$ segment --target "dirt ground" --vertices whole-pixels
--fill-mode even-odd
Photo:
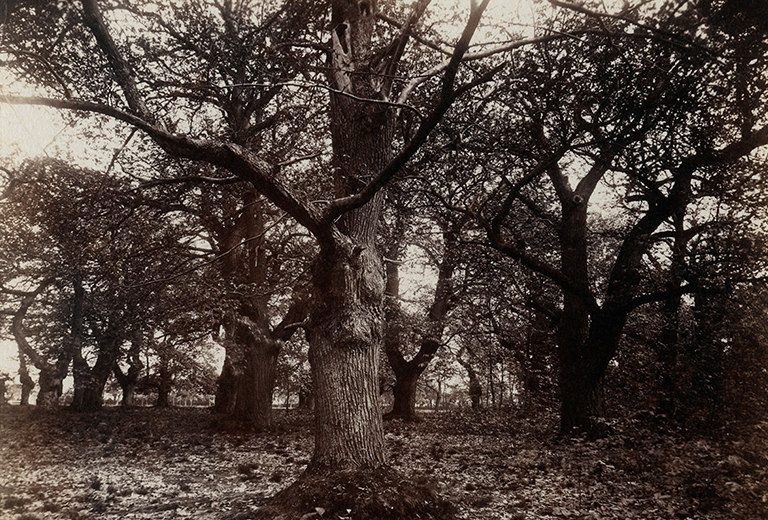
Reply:
[[[736,434],[720,431],[699,438],[651,427],[639,419],[613,422],[611,435],[593,442],[557,438],[554,419],[527,419],[500,412],[473,413],[468,411],[437,413],[414,425],[388,422],[386,435],[390,464],[415,481],[433,486],[458,507],[460,518],[468,520],[622,519],[727,519],[768,519],[768,423],[754,425]],[[0,408],[0,518],[18,520],[67,519],[246,519],[270,496],[291,483],[308,463],[312,448],[311,419],[307,414],[278,411],[275,432],[255,434],[222,430],[214,414],[204,409],[106,409],[99,413],[79,414],[67,410],[49,411],[17,407]]]

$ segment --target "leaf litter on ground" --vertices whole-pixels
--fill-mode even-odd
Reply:
[[[534,420],[511,412],[462,410],[427,414],[420,423],[386,422],[386,440],[391,465],[413,481],[434,487],[458,507],[459,518],[467,520],[615,520],[665,519],[748,520],[768,518],[768,424],[761,423],[699,437],[631,420],[613,420],[610,435],[593,441],[557,437],[554,418],[543,415]],[[262,433],[221,430],[219,418],[205,409],[108,409],[92,413],[13,407],[0,408],[0,519],[19,520],[65,519],[70,520],[138,520],[186,518],[219,520],[249,518],[268,497],[291,484],[305,468],[312,454],[311,419],[307,413],[276,411],[275,430]],[[325,518],[319,510],[305,512],[309,518]]]

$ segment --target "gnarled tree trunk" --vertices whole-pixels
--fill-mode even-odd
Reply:
[[[141,331],[136,331],[131,341],[131,346],[127,354],[128,368],[127,372],[123,372],[117,361],[113,368],[113,373],[121,388],[122,393],[121,402],[121,406],[126,407],[131,407],[136,406],[135,397],[139,379],[141,372],[144,367],[141,358],[142,335]]]
[[[103,405],[103,393],[110,374],[114,366],[117,356],[118,346],[115,338],[109,338],[100,342],[98,357],[93,367],[89,367],[79,350],[75,352],[73,363],[73,373],[74,383],[72,408],[79,411],[90,411],[100,409]]]
[[[382,305],[384,285],[381,259],[373,244],[373,235],[369,232],[370,242],[366,241],[364,246],[337,232],[333,249],[322,252],[315,268],[315,292],[309,332],[311,365],[315,395],[315,450],[311,465],[336,470],[369,466],[376,467],[384,464],[383,429],[378,390],[378,376],[379,356],[383,335],[383,312]],[[375,221],[369,224],[362,217],[356,224],[363,228],[375,229]]]

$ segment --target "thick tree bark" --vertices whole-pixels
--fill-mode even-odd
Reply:
[[[268,429],[272,424],[272,408],[278,356],[284,342],[291,337],[306,317],[307,307],[304,294],[297,294],[293,304],[280,324],[271,329],[267,321],[266,304],[259,309],[251,307],[230,314],[225,330],[225,342],[226,354],[225,361],[218,383],[214,410],[257,430]]]
[[[93,367],[89,367],[79,351],[75,353],[73,361],[73,376],[74,382],[72,408],[78,411],[89,411],[101,409],[103,405],[103,392],[115,362],[118,348],[115,340],[111,338],[100,343],[99,348],[99,354],[96,362]]]
[[[272,406],[278,356],[281,347],[280,343],[258,333],[253,322],[243,322],[241,317],[240,331],[237,342],[245,346],[243,374],[236,381],[236,396],[232,416],[247,423],[255,429],[260,430],[270,427],[272,422]],[[244,337],[239,337],[241,333]]]
[[[323,250],[315,268],[314,301],[309,331],[310,358],[315,394],[315,450],[311,465],[336,470],[366,466],[378,467],[384,464],[383,429],[378,390],[379,352],[382,344],[383,328],[382,304],[384,285],[381,258],[373,246],[372,226],[364,247],[339,233],[335,237],[336,246],[331,250]],[[350,218],[350,224],[365,224],[364,219],[358,223]]]
[[[418,419],[415,411],[417,390],[417,385],[420,375],[424,371],[414,367],[404,369],[397,374],[396,380],[393,389],[393,394],[394,398],[392,410],[384,418],[401,418],[406,421],[413,421]]]

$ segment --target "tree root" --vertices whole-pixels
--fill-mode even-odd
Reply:
[[[315,468],[309,469],[292,485],[271,498],[256,514],[257,520],[449,520],[455,518],[455,506],[439,496],[434,488],[405,480],[402,475],[390,468],[366,468],[344,471],[335,471],[330,468]]]

